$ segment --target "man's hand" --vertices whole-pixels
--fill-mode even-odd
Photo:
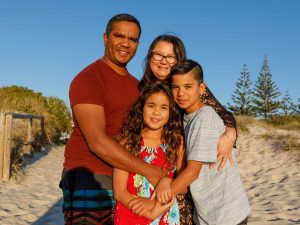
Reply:
[[[162,168],[158,166],[152,166],[153,168],[152,167],[152,172],[146,175],[147,180],[155,187],[161,178],[165,177],[167,173],[167,171]]]

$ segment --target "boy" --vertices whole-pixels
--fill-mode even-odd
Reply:
[[[233,158],[236,165],[232,166],[228,162],[225,166],[222,172],[218,172],[217,167],[210,169],[210,165],[217,162],[217,146],[219,138],[225,131],[225,127],[222,121],[218,115],[211,107],[204,105],[201,101],[201,95],[205,90],[205,85],[203,82],[203,72],[201,66],[197,63],[191,60],[186,60],[185,62],[179,63],[171,69],[172,90],[175,100],[179,107],[184,110],[184,121],[187,162],[186,168],[170,183],[170,179],[164,177],[156,189],[156,196],[159,201],[163,203],[167,202],[171,195],[175,195],[179,193],[190,185],[190,189],[195,206],[194,219],[195,224],[222,225],[241,225],[247,224],[247,218],[250,212],[250,208],[247,196],[241,181],[235,158],[235,154],[233,150]],[[225,133],[233,143],[234,139]]]

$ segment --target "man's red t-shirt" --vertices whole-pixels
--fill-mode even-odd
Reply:
[[[110,68],[107,64],[100,60],[96,61],[81,71],[72,81],[69,94],[71,106],[84,103],[100,105],[104,108],[105,116],[106,131],[107,135],[113,137],[118,135],[121,124],[125,118],[130,107],[137,98],[139,93],[137,86],[139,81],[130,74],[124,75],[120,75]],[[94,173],[112,175],[112,167],[97,157],[90,151],[73,114],[73,121],[74,125],[72,134],[66,146],[64,167],[69,170],[87,170]]]

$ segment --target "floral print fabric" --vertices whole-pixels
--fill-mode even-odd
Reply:
[[[159,217],[155,220],[151,221],[139,216],[134,214],[124,206],[121,203],[117,202],[115,214],[115,224],[148,225],[179,225],[179,209],[176,201],[170,209]],[[162,144],[155,148],[151,148],[146,146],[142,142],[141,154],[141,158],[146,162],[158,166],[162,167],[166,169],[170,168],[170,164],[166,157],[165,153],[168,147],[166,144]],[[148,181],[145,177],[138,174],[129,173],[127,189],[130,193],[136,195],[140,197],[150,197],[154,190],[154,188]],[[169,172],[169,176],[173,177],[175,170]]]

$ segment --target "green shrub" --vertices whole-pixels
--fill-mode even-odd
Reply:
[[[35,92],[25,87],[15,86],[9,86],[5,87],[0,87],[0,112],[8,112],[23,113],[37,115],[43,115],[44,117],[45,130],[48,141],[53,142],[57,142],[62,132],[69,133],[71,130],[71,116],[70,112],[68,108],[62,100],[56,97],[46,97],[41,94],[43,93]]]

